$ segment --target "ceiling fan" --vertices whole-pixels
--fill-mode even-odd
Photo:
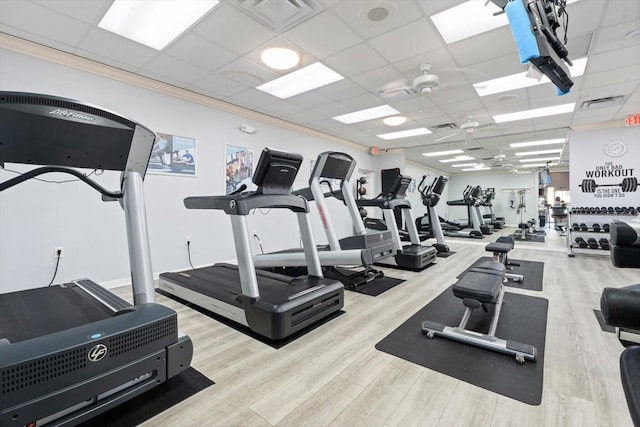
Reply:
[[[474,121],[471,115],[467,115],[465,123],[464,121],[459,127],[459,131],[446,135],[435,140],[435,142],[443,141],[459,134],[464,133],[466,142],[470,141],[473,137],[474,132],[483,129],[491,127],[495,127],[498,126],[494,123],[481,124],[477,121]]]

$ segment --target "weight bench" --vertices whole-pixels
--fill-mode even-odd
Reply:
[[[463,304],[466,308],[459,326],[455,327],[447,326],[437,322],[423,320],[422,329],[429,339],[439,336],[466,344],[477,346],[486,349],[515,356],[517,363],[523,363],[527,360],[535,362],[537,351],[533,346],[512,341],[504,340],[495,336],[504,296],[504,284],[506,267],[503,263],[495,261],[485,261],[470,270],[462,276],[452,289],[454,295],[462,300]],[[474,309],[482,308],[484,312],[488,312],[488,305],[494,305],[494,311],[489,330],[486,334],[465,329]]]
[[[519,264],[509,262],[508,257],[508,253],[515,247],[515,240],[510,237],[505,236],[498,238],[495,242],[488,244],[485,248],[486,251],[493,253],[494,261],[497,261],[503,264],[507,270],[511,269],[511,266],[519,266]],[[504,272],[506,279],[510,279],[516,282],[524,282],[524,276],[519,274],[509,273]]]

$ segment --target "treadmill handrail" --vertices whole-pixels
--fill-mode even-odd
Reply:
[[[223,210],[226,214],[233,215],[247,215],[254,209],[264,208],[277,209],[288,209],[294,212],[309,212],[308,201],[304,198],[293,194],[273,195],[267,195],[255,192],[245,192],[234,195],[208,196],[193,196],[185,198],[183,202],[187,209],[202,209]]]
[[[65,167],[55,166],[46,166],[31,170],[1,183],[0,184],[0,191],[3,191],[30,179],[32,179],[42,174],[55,172],[62,173],[66,173],[75,176],[105,196],[113,198],[122,198],[123,196],[122,192],[113,192],[106,189],[96,182],[77,170]]]
[[[377,207],[383,209],[406,208],[411,208],[411,204],[409,200],[405,199],[359,199],[355,201],[358,206],[369,207]]]

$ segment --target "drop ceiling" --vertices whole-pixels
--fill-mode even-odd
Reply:
[[[69,53],[328,134],[367,147],[377,147],[383,150],[404,149],[407,159],[452,174],[460,171],[421,152],[460,149],[502,172],[506,163],[518,167],[510,143],[567,136],[570,128],[583,129],[621,125],[628,114],[640,113],[640,38],[624,37],[640,27],[640,2],[636,0],[582,0],[566,6],[570,16],[567,47],[571,58],[589,56],[584,76],[574,78],[574,87],[569,95],[558,97],[551,83],[480,97],[471,84],[527,70],[520,62],[508,26],[446,45],[429,16],[459,4],[462,0],[222,0],[212,11],[160,52],[97,27],[111,0],[0,0],[0,32]],[[260,61],[260,52],[267,47],[289,47],[301,53],[299,68],[319,61],[344,76],[344,80],[283,100],[257,90],[256,86],[291,72],[270,69]],[[378,119],[344,125],[331,117],[388,103],[408,119],[403,125],[391,128]],[[494,124],[493,115],[576,102],[575,112],[556,116]],[[401,88],[420,74],[420,64],[431,63],[431,72],[441,77],[439,89],[421,96]],[[420,127],[429,128],[433,134],[385,141],[376,135]],[[618,102],[604,102],[582,109],[584,101],[622,96]],[[476,121],[481,126],[472,133],[458,127],[468,121]],[[567,167],[570,142],[564,145],[560,167]],[[279,22],[278,9],[287,18]],[[307,16],[297,16],[299,6]]]

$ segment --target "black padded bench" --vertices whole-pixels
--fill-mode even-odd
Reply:
[[[517,362],[523,364],[525,360],[536,361],[537,350],[533,346],[502,339],[495,336],[504,296],[504,286],[506,266],[502,262],[494,261],[485,261],[472,268],[464,274],[452,288],[454,296],[462,299],[463,304],[466,308],[459,325],[454,327],[427,320],[422,322],[422,330],[430,339],[439,336],[466,344],[477,346],[482,348],[515,356]],[[488,332],[484,333],[465,329],[474,309],[482,307],[486,313],[488,304],[494,304],[495,308]]]
[[[515,240],[511,237],[504,236],[497,239],[496,242],[493,242],[485,246],[485,250],[493,253],[494,260],[502,263],[508,270],[510,265],[519,265],[508,262],[508,253],[515,247]],[[521,282],[525,279],[523,275],[510,273],[505,272],[505,277],[514,281],[515,282]]]

